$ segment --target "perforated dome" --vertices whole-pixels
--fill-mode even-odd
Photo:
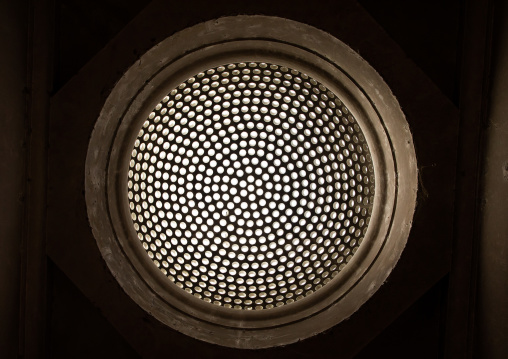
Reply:
[[[134,144],[128,174],[128,195],[133,226],[144,249],[155,265],[172,281],[183,290],[207,302],[235,309],[267,309],[291,303],[312,294],[328,283],[346,266],[361,244],[369,223],[374,197],[374,171],[368,145],[355,118],[337,96],[316,80],[298,70],[267,63],[254,62],[228,64],[206,70],[188,79],[163,98],[144,123]]]

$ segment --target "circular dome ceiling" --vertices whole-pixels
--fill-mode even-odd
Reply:
[[[128,175],[128,197],[134,228],[147,254],[161,271],[180,288],[207,302],[235,309],[268,309],[297,301],[326,285],[345,267],[362,243],[371,216],[375,178],[369,149],[359,125],[348,109],[336,95],[316,80],[294,69],[269,63],[252,62],[226,64],[198,73],[175,88],[157,104],[144,123],[134,144]]]
[[[416,199],[417,173],[412,138],[401,109],[386,84],[372,68],[345,44],[316,28],[284,19],[260,16],[236,16],[199,24],[168,38],[141,57],[118,81],[105,103],[90,140],[86,166],[86,197],[89,220],[98,246],[112,274],[132,300],[161,323],[193,337],[221,345],[240,348],[260,348],[291,343],[319,333],[350,317],[386,280],[407,242]]]

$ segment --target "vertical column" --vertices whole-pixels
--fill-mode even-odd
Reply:
[[[479,358],[501,359],[508,358],[508,197],[508,11],[508,4],[504,1],[499,1],[496,5],[494,19],[494,26],[492,48],[492,63],[490,81],[489,113],[484,131],[483,166],[480,179],[481,183],[481,202],[479,217],[481,225],[478,270],[476,326],[475,337],[476,341],[475,356]]]
[[[478,214],[479,172],[481,167],[482,127],[487,114],[492,10],[492,0],[465,0],[464,5],[462,25],[462,49],[460,59],[459,109],[460,113],[459,136],[455,196],[454,238],[447,310],[445,346],[445,357],[451,359],[472,358],[474,326],[474,312],[476,296],[476,278],[478,258],[478,248],[480,241],[479,230],[480,226]]]
[[[24,191],[25,187],[25,130],[26,74],[27,64],[26,60],[28,20],[28,1],[0,1],[0,46],[2,54],[0,58],[0,122],[1,126],[0,137],[0,258],[0,358],[16,358],[18,351],[19,300],[20,288],[20,252],[24,203],[26,199]]]
[[[53,4],[51,0],[31,0],[29,9],[28,52],[27,77],[28,89],[27,112],[27,144],[26,169],[26,199],[22,239],[20,309],[20,336],[19,357],[26,358],[40,358],[47,357],[46,348],[46,322],[47,318],[46,301],[46,204],[49,98],[51,83],[52,53],[52,26]]]

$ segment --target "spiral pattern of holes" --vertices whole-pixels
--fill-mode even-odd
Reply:
[[[361,244],[369,223],[374,197],[374,170],[368,145],[357,121],[340,99],[322,84],[302,72],[274,64],[255,62],[251,63],[233,63],[209,69],[190,78],[174,89],[158,104],[140,129],[131,154],[128,175],[128,196],[132,221],[140,242],[155,265],[179,287],[204,301],[229,308],[251,310],[267,309],[291,303],[311,294],[332,280],[350,260]]]

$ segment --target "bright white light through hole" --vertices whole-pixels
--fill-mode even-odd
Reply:
[[[337,96],[310,76],[293,69],[272,64],[258,62],[226,64],[195,75],[170,92],[155,108],[143,125],[134,144],[128,175],[128,196],[134,228],[147,254],[161,271],[181,289],[207,302],[235,309],[267,309],[291,303],[311,294],[332,280],[350,260],[361,244],[369,223],[374,195],[374,171],[368,145],[355,118]]]

